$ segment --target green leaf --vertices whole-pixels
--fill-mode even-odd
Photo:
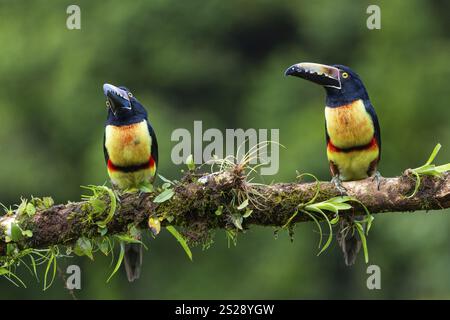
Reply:
[[[327,201],[335,203],[344,203],[350,201],[351,201],[355,198],[348,196],[337,196],[339,197],[334,197],[330,199],[327,200]]]
[[[448,171],[450,171],[450,163],[447,164],[435,167],[435,170],[440,173],[444,173]]]
[[[10,237],[12,241],[16,242],[23,238],[22,229],[15,223],[11,223],[11,235]]]
[[[124,243],[131,243],[142,244],[142,242],[141,241],[136,239],[131,236],[123,234],[117,234],[113,236],[118,239],[120,241]]]
[[[108,248],[109,250],[109,244],[107,240],[105,239],[103,239],[98,245],[98,247],[102,253],[106,256],[107,256],[109,252]]]
[[[323,211],[319,209],[319,213],[323,216],[324,219],[327,223],[329,230],[329,234],[326,242],[321,249],[318,254],[319,255],[327,249],[331,243],[333,234],[332,227],[332,226],[327,216]]]
[[[243,217],[239,214],[234,214],[230,216],[232,222],[235,226],[237,228],[241,230],[243,230],[242,225]]]
[[[14,280],[18,281],[20,285],[22,285],[25,289],[26,287],[26,286],[24,282],[16,275],[12,272],[2,267],[0,269],[0,276],[5,276],[7,280],[8,280],[12,283],[17,287],[19,287],[19,286]],[[2,270],[6,270],[6,273],[2,273],[5,272]],[[12,278],[14,279],[11,279]]]
[[[252,210],[248,208],[247,207],[245,214],[244,212],[243,218],[248,218],[250,216],[253,211],[254,210]]]
[[[230,245],[232,242],[235,247],[237,244],[237,233],[235,229],[226,229],[225,231],[227,239],[227,244],[229,249],[230,247]]]
[[[369,257],[367,243],[366,237],[362,226],[359,222],[355,222],[356,229],[359,235],[361,240],[364,253],[364,254],[366,265],[369,261]]]
[[[27,200],[26,199],[22,199],[20,205],[18,207],[17,211],[17,215],[19,215],[19,216],[25,212],[26,212],[27,202]]]
[[[134,225],[131,225],[131,227],[129,227],[129,232],[130,236],[131,236],[136,239],[139,239],[141,234],[141,233],[138,228]]]
[[[93,260],[92,249],[92,244],[90,240],[84,237],[80,237],[77,241],[73,250],[76,255],[81,256],[85,255],[89,257],[92,261]]]
[[[236,208],[239,210],[241,210],[247,207],[249,203],[249,201],[250,200],[246,199]]]
[[[97,226],[103,227],[107,225],[112,219],[116,210],[117,206],[117,201],[116,196],[113,191],[113,190],[105,186],[101,186],[98,188],[100,188],[108,194],[110,199],[110,209],[106,218],[102,221],[97,222]],[[106,205],[102,200],[104,207],[100,212],[102,212],[106,209]]]
[[[9,272],[6,268],[0,267],[0,277],[2,275],[9,274]]]
[[[108,283],[112,277],[113,277],[120,267],[122,263],[124,257],[125,251],[125,245],[122,241],[120,244],[120,251],[118,259],[114,269],[110,276],[108,278],[106,282]]]
[[[416,180],[415,187],[413,193],[406,198],[410,198],[415,196],[419,189],[421,182],[421,175],[427,175],[437,177],[441,177],[442,173],[450,170],[450,163],[440,166],[436,166],[432,163],[437,155],[441,147],[442,146],[438,143],[434,149],[426,163],[424,165],[414,169],[411,169],[410,172],[415,176]]]
[[[338,211],[341,210],[347,210],[352,208],[353,207],[349,204],[345,203],[336,203],[338,204],[334,204],[336,208]]]
[[[143,192],[144,193],[150,193],[154,192],[154,188],[153,185],[149,184],[144,184],[146,185],[143,185],[139,187],[139,191]]]
[[[178,241],[184,250],[191,261],[192,261],[192,253],[186,241],[182,235],[172,226],[167,226],[166,228]]]
[[[412,172],[415,176],[416,178],[415,187],[412,194],[408,196],[407,197],[407,198],[411,198],[415,196],[419,189],[421,183],[421,179],[419,175],[416,171],[413,170]]]
[[[29,254],[29,256],[33,270],[33,273],[36,279],[39,280],[38,277],[39,279],[37,272],[36,262],[35,259],[32,254]]]
[[[320,213],[321,213],[321,210],[326,210],[335,213],[335,214],[339,212],[338,211],[336,207],[332,204],[331,203],[321,202],[322,203],[318,203],[306,206],[305,209],[307,210],[314,211]]]
[[[42,200],[45,207],[48,208],[52,207],[54,204],[54,200],[50,197],[44,197]]]
[[[43,289],[44,291],[48,289],[52,284],[55,278],[56,274],[56,269],[57,265],[56,258],[55,254],[52,252],[48,260],[44,276],[44,287]],[[48,275],[51,269],[52,269],[52,276],[50,282],[48,282]]]
[[[435,147],[426,163],[425,164],[425,165],[429,165],[434,160],[438,153],[441,148],[441,144],[439,142]]]
[[[191,171],[195,170],[195,165],[194,161],[193,156],[191,153],[186,159],[186,164],[189,170]]]
[[[32,216],[36,213],[36,209],[34,205],[32,203],[28,203],[26,207],[26,210],[25,210],[28,216]]]
[[[174,194],[174,193],[173,189],[166,189],[157,196],[154,198],[153,202],[157,203],[161,203],[166,201],[170,199],[171,199]]]
[[[300,181],[304,176],[308,176],[313,178],[315,180],[316,184],[316,188],[314,196],[311,198],[312,199],[305,204],[308,205],[314,203],[320,193],[320,182],[318,178],[312,174],[306,173],[302,173],[304,174],[298,174],[297,176],[297,180]]]
[[[166,178],[159,174],[158,173],[158,177],[164,182],[169,183],[173,185],[174,185],[174,182]]]
[[[23,232],[22,230],[22,235],[26,237],[30,238],[34,235],[33,234],[31,230],[24,230]]]
[[[160,187],[165,190],[166,189],[168,189],[171,185],[172,184],[165,182],[167,183],[165,183]]]
[[[336,215],[331,221],[330,219],[330,223],[333,225],[337,224],[339,220],[340,216],[339,218],[339,215]]]
[[[223,205],[219,206],[215,212],[215,215],[219,216],[222,215],[223,211],[223,206],[221,206]]]
[[[106,235],[108,230],[107,227],[100,227],[99,225],[98,230],[98,231],[101,236],[105,236]]]
[[[367,217],[366,224],[367,222],[366,227],[366,234],[367,236],[369,232],[372,225],[372,223],[374,219],[375,218],[371,215],[370,215]]]
[[[89,200],[89,204],[91,205],[92,209],[95,213],[102,213],[106,210],[107,206],[106,202],[100,199],[96,198]]]

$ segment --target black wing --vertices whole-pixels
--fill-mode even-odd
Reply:
[[[366,110],[370,115],[372,119],[374,126],[375,134],[375,138],[377,142],[379,150],[379,158],[381,158],[381,133],[378,118],[377,116],[374,108],[369,100],[364,100],[364,105]]]
[[[147,120],[148,125],[148,129],[151,137],[151,155],[155,162],[156,168],[158,168],[158,145],[156,136],[152,126],[151,125]]]
[[[106,133],[104,133],[103,138],[103,147],[105,162],[108,163],[109,157],[108,152],[105,145]]]

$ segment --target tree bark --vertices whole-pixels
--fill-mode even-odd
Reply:
[[[278,183],[271,185],[255,185],[248,182],[243,169],[236,166],[233,170],[204,175],[189,173],[173,186],[174,195],[167,201],[160,203],[152,202],[157,193],[138,194],[134,193],[121,195],[113,218],[107,225],[108,235],[127,232],[130,223],[142,229],[148,228],[147,222],[150,217],[159,218],[163,226],[169,224],[192,230],[213,230],[219,228],[236,228],[232,222],[232,216],[238,212],[237,207],[246,198],[250,199],[248,208],[254,211],[241,223],[244,229],[252,225],[280,227],[284,225],[300,205],[306,203],[313,198],[317,187],[317,183]],[[450,174],[446,173],[440,178],[423,176],[419,190],[414,197],[407,198],[414,191],[415,179],[406,171],[402,176],[391,178],[382,178],[379,191],[376,182],[370,178],[363,180],[343,183],[348,195],[358,199],[373,214],[384,212],[406,212],[424,210],[438,210],[450,207]],[[31,217],[26,216],[22,217],[12,216],[0,218],[0,225],[6,226],[8,219],[16,221],[23,230],[28,229],[33,232],[33,237],[21,240],[18,244],[22,248],[42,248],[54,245],[71,245],[80,237],[94,237],[99,236],[97,225],[89,219],[89,206],[87,201],[80,202],[54,205],[47,209],[39,210]],[[320,181],[320,192],[314,202],[320,202],[340,195],[333,183]],[[352,209],[338,212],[340,216],[361,215],[365,212],[358,203],[352,202]],[[311,220],[307,215],[298,214],[291,222],[292,224]],[[5,254],[4,236],[0,242],[0,255]],[[223,207],[221,215],[215,214],[219,207]],[[109,198],[105,195],[104,200],[109,207]]]

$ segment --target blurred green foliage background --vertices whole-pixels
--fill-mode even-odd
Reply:
[[[102,150],[103,125],[106,113],[102,84],[106,82],[129,87],[148,110],[159,140],[161,175],[173,178],[179,177],[181,167],[171,164],[170,153],[175,143],[170,141],[171,132],[177,128],[193,129],[193,120],[203,120],[203,128],[280,128],[280,142],[287,148],[280,150],[281,169],[273,181],[294,181],[296,171],[313,173],[322,179],[329,179],[325,150],[323,120],[324,93],[321,88],[300,80],[285,78],[282,73],[291,64],[303,61],[346,64],[358,72],[366,84],[382,126],[383,151],[380,169],[384,176],[399,175],[405,168],[420,166],[438,141],[444,145],[436,163],[450,161],[450,62],[450,1],[294,1],[290,0],[190,1],[159,0],[145,1],[75,1],[81,8],[81,30],[66,29],[66,8],[74,1],[2,1],[0,7],[0,201],[7,206],[18,203],[21,197],[52,195],[56,202],[77,201],[82,193],[80,185],[104,183],[107,179]],[[174,239],[164,231],[156,240],[149,239],[141,280],[129,285],[122,271],[108,284],[104,283],[112,269],[107,258],[97,255],[94,263],[85,257],[61,260],[60,269],[74,263],[82,266],[82,290],[76,292],[77,298],[194,298],[287,298],[450,298],[450,211],[431,213],[377,215],[369,239],[370,263],[380,265],[382,273],[382,290],[369,291],[366,287],[366,266],[361,255],[356,266],[346,269],[336,243],[323,255],[316,257],[318,236],[311,224],[297,225],[294,243],[283,231],[276,240],[272,229],[255,227],[239,237],[237,246],[228,248],[224,231],[217,231],[214,245],[208,250],[194,249],[194,261],[190,262]],[[42,292],[42,283],[36,283],[23,269],[20,273],[29,285],[27,289],[16,288],[4,279],[0,279],[0,298],[71,298],[60,279],[48,291]],[[381,6],[381,30],[368,30],[366,8],[370,3]]]

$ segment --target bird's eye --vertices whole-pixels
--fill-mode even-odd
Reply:
[[[348,76],[348,73],[344,72],[343,74],[342,72],[342,78],[344,78],[344,79],[348,78],[349,74]]]
[[[131,92],[128,92],[128,95],[130,98],[134,96],[133,95]]]
[[[109,101],[107,99],[106,101],[106,106],[109,108],[111,106]]]

